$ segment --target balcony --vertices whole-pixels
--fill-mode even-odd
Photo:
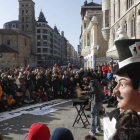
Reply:
[[[102,34],[105,40],[109,42],[110,34],[110,28],[108,27],[106,27],[101,30],[102,32]]]

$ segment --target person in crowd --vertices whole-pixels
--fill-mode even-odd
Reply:
[[[44,93],[42,95],[42,101],[44,102],[48,101],[48,96],[45,90]]]
[[[74,69],[72,68],[72,64],[70,62],[68,65],[68,69],[72,69],[70,70]]]
[[[113,65],[111,64],[109,68],[109,69],[111,72],[112,74]]]
[[[3,138],[1,134],[0,135],[0,140],[3,140]]]
[[[6,96],[7,95],[2,95],[1,98],[1,108],[3,111],[7,111],[8,109],[8,102]]]
[[[13,96],[14,98],[15,96],[15,95],[18,89],[18,87],[16,83],[16,82],[15,78],[12,83],[10,85],[11,89],[11,93]]]
[[[17,91],[15,100],[16,102],[16,106],[18,107],[22,107],[23,105],[23,103],[24,99],[22,97],[20,92],[18,92]]]
[[[54,93],[50,87],[47,92],[48,98],[49,101],[54,99]]]
[[[36,85],[37,89],[39,89],[43,90],[44,82],[44,78],[43,80],[42,74],[38,74],[37,81],[37,87]]]
[[[57,69],[59,72],[59,68],[57,63],[56,62],[53,68],[53,72],[55,72]]]
[[[34,123],[36,124],[33,124],[30,128],[28,135],[28,140],[49,140],[51,135],[50,136],[50,131],[48,127],[44,124],[38,123]]]
[[[1,100],[2,92],[2,88],[0,83],[0,102]]]
[[[62,77],[62,83],[64,87],[65,88],[69,89],[70,79],[70,75],[69,77],[68,71],[65,71],[63,76]]]
[[[30,93],[28,89],[27,89],[25,93],[25,98],[24,102],[28,104],[31,103],[35,102],[33,101],[35,100],[31,99]]]
[[[115,64],[115,63],[112,57],[110,63],[111,65]]]
[[[108,70],[107,77],[110,81],[113,77],[113,75],[110,70]]]
[[[86,140],[97,140],[94,136],[88,135],[83,139]]]
[[[74,95],[75,85],[74,78],[72,76],[70,79],[69,90],[70,88],[70,93],[73,97]]]
[[[96,132],[100,132],[101,130],[100,122],[99,111],[101,109],[103,97],[103,93],[102,93],[100,84],[97,79],[92,79],[92,75],[86,72],[83,77],[85,77],[87,80],[88,78],[89,84],[88,86],[84,85],[83,85],[85,90],[87,91],[81,91],[81,93],[89,95],[91,98],[91,130],[89,131],[90,135],[95,135]],[[95,117],[97,122],[95,125]]]
[[[40,95],[35,92],[35,90],[33,90],[31,94],[31,98],[36,102],[41,102],[41,100]]]
[[[140,118],[136,111],[132,110],[126,110],[124,113],[124,115],[121,122],[120,126],[114,135],[112,139],[113,140],[139,140],[140,138]]]
[[[58,92],[60,88],[60,80],[58,76],[58,74],[59,73],[55,72],[53,77],[52,78],[52,82],[54,93],[54,98],[57,99],[58,97]]]
[[[70,130],[66,128],[64,128],[58,127],[60,128],[56,128],[53,132],[50,138],[50,140],[74,140],[74,138]]]
[[[103,73],[100,66],[98,66],[98,71],[97,71],[100,81],[101,82],[103,75]]]
[[[26,83],[24,75],[20,72],[19,75],[20,87],[20,91],[24,93],[25,93],[25,92],[27,88],[26,87]]]
[[[14,106],[15,108],[15,100],[14,100],[12,95],[9,95],[7,99],[8,103],[8,107],[9,109],[13,109]]]
[[[48,79],[45,83],[44,87],[44,91],[47,91],[51,86],[50,81]]]
[[[105,64],[102,68],[103,74],[103,78],[106,78],[107,76],[107,75],[109,68],[106,62],[105,63]]]

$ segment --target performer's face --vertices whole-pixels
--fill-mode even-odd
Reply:
[[[134,109],[136,111],[140,111],[140,95],[139,91],[140,91],[140,85],[138,89],[138,90],[134,90],[132,84],[131,80],[130,79],[127,74],[123,74],[121,75],[117,75],[116,78],[118,84],[117,85],[114,89],[114,91],[113,91],[115,95],[120,95],[117,97],[118,103],[118,107],[124,110],[130,109]],[[123,97],[122,98],[122,99],[119,98]]]

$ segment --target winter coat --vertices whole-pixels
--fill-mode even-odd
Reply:
[[[48,127],[44,124],[38,123],[34,123],[36,124],[33,124],[30,128],[28,135],[28,140],[49,140],[50,136],[50,131]]]

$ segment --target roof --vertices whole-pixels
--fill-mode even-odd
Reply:
[[[17,53],[19,52],[3,44],[1,44],[0,47],[0,53]]]
[[[0,29],[0,34],[7,35],[23,35],[30,38],[30,37],[16,30],[10,29]]]
[[[92,2],[88,3],[84,3],[86,4],[82,6],[100,6],[102,5]]]
[[[41,11],[37,20],[37,22],[47,22],[48,23],[46,20],[46,19],[42,11]]]

